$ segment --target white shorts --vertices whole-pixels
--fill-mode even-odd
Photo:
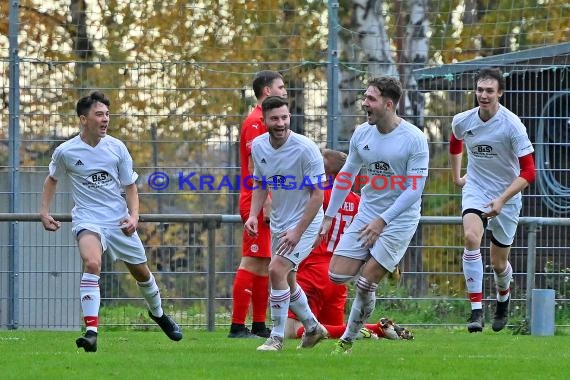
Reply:
[[[318,234],[320,228],[320,224],[316,223],[312,223],[306,230],[301,237],[298,243],[290,254],[281,256],[291,261],[294,265],[293,270],[297,270],[299,264],[309,255],[312,250]],[[276,250],[279,243],[278,233],[272,233],[271,238],[271,250],[273,255]]]
[[[522,208],[522,201],[520,197],[513,202],[505,204],[502,209],[500,214],[495,217],[488,219],[487,229],[491,231],[494,238],[500,243],[507,246],[512,244],[514,240],[518,224],[520,212]],[[463,192],[462,201],[462,212],[468,209],[475,209],[484,212],[490,210],[484,206],[491,201],[487,198],[475,193],[474,194]]]
[[[357,216],[341,237],[339,242],[333,254],[363,261],[367,261],[370,255],[388,271],[393,272],[402,259],[406,252],[410,242],[417,229],[418,222],[413,222],[408,224],[396,223],[391,223],[386,226],[376,242],[371,248],[362,248],[362,242],[358,240],[359,233],[368,223],[361,220]]]
[[[144,247],[141,240],[136,231],[133,235],[127,236],[123,233],[119,226],[115,227],[102,227],[85,223],[79,223],[71,229],[76,238],[82,231],[87,230],[97,234],[99,236],[103,252],[109,254],[113,260],[120,260],[130,264],[138,264],[145,263],[147,259]]]

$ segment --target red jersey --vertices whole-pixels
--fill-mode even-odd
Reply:
[[[331,256],[338,243],[341,236],[357,214],[360,200],[360,196],[353,192],[350,192],[334,217],[333,217],[331,226],[327,238],[322,240],[319,246],[315,247],[307,259],[308,260],[313,256],[322,255]],[[326,211],[332,194],[332,188],[324,190],[324,195],[323,206]]]
[[[247,177],[253,174],[249,172],[248,168],[249,158],[251,155],[251,146],[253,139],[262,134],[267,132],[267,128],[262,121],[262,110],[260,105],[256,105],[256,106],[247,117],[242,124],[240,135],[240,161],[241,169],[239,206],[240,210],[245,209],[250,210],[252,195],[253,180],[249,178],[247,182],[244,182]]]

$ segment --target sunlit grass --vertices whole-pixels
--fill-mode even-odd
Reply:
[[[186,329],[184,340],[172,343],[162,333],[151,331],[101,331],[99,335],[99,350],[95,353],[87,353],[76,349],[74,341],[80,332],[16,331],[0,331],[0,366],[2,379],[65,379],[69,378],[98,379],[110,377],[125,379],[316,379],[380,378],[401,379],[494,379],[498,378],[521,379],[551,379],[564,377],[564,369],[570,358],[570,337],[561,335],[546,337],[511,335],[509,331],[494,333],[487,328],[482,334],[469,334],[463,329],[415,329],[415,341],[364,340],[356,342],[351,355],[331,356],[333,340],[324,341],[312,350],[296,350],[297,341],[286,340],[283,352],[257,352],[256,348],[263,340],[259,339],[226,339],[227,331],[210,332]]]

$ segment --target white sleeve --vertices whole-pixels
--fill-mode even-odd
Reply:
[[[417,176],[413,178],[408,177],[406,184],[406,188],[396,199],[392,206],[391,206],[384,212],[380,215],[387,225],[395,218],[414,204],[421,196],[426,183],[427,177]]]
[[[138,174],[133,171],[133,161],[128,150],[124,144],[121,144],[120,152],[121,156],[121,161],[119,164],[118,170],[119,176],[119,180],[122,186],[127,186],[135,183],[138,178]]]
[[[52,155],[52,157],[49,166],[49,176],[58,181],[66,172],[65,164],[64,159],[61,148],[57,147]]]

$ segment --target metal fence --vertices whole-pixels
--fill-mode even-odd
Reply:
[[[17,223],[16,215],[37,213],[41,187],[53,149],[78,131],[74,109],[76,98],[97,87],[112,99],[110,133],[126,142],[138,171],[141,212],[150,216],[138,229],[168,306],[185,326],[211,327],[215,309],[215,325],[229,324],[232,279],[240,258],[241,226],[233,221],[214,228],[200,219],[190,223],[177,218],[199,218],[203,214],[236,215],[238,192],[231,184],[220,185],[222,178],[232,178],[239,173],[238,144],[240,125],[255,102],[250,84],[254,73],[265,68],[283,72],[291,101],[292,129],[313,139],[319,146],[344,149],[354,127],[363,121],[359,98],[369,76],[387,72],[402,77],[406,97],[400,104],[400,114],[423,129],[430,143],[430,174],[423,198],[423,216],[449,218],[460,215],[460,193],[451,182],[447,153],[452,115],[474,106],[473,73],[482,66],[500,66],[505,72],[508,87],[501,101],[521,118],[536,149],[537,181],[523,192],[523,217],[552,218],[561,224],[521,224],[511,253],[515,275],[513,312],[524,319],[528,300],[527,251],[535,245],[536,287],[553,287],[557,292],[557,318],[563,322],[567,307],[567,276],[570,271],[568,228],[570,163],[570,43],[547,39],[532,42],[519,52],[511,34],[497,40],[511,41],[508,46],[459,56],[462,61],[451,65],[436,64],[457,59],[458,49],[446,45],[461,34],[450,10],[431,1],[426,15],[431,21],[432,47],[440,52],[426,57],[405,57],[405,45],[424,46],[405,37],[405,21],[415,22],[401,2],[369,2],[384,5],[374,13],[355,11],[342,2],[299,1],[247,3],[225,2],[209,13],[208,3],[177,2],[179,9],[151,9],[138,2],[91,2],[88,9],[67,8],[67,1],[31,1],[21,6],[19,0],[0,4],[0,13],[9,24],[0,29],[0,178],[0,213],[13,213],[0,224],[0,328],[80,328],[77,284],[81,264],[67,224],[58,234],[47,234],[38,223]],[[422,223],[402,265],[405,274],[399,284],[384,283],[379,289],[380,311],[403,318],[403,323],[432,324],[457,324],[467,314],[461,266],[462,233],[460,225],[450,221],[439,224]],[[102,323],[111,326],[147,326],[137,290],[122,266],[106,261],[101,286],[103,294]],[[51,211],[65,216],[73,205],[67,185],[61,182]],[[158,171],[170,179],[168,188],[156,189],[148,181]],[[488,265],[485,280],[486,308],[494,294]],[[164,12],[152,19],[130,16],[147,12]],[[159,22],[170,19],[179,29],[174,33]],[[487,41],[476,28],[473,44]],[[422,29],[409,28],[415,37],[427,37]],[[505,53],[463,62],[477,54],[487,55],[499,52]],[[533,4],[537,16],[544,15],[545,7]],[[568,20],[563,11],[552,25]],[[351,16],[371,16],[366,23]],[[210,186],[197,178],[211,178]],[[422,68],[431,60],[435,67]],[[207,28],[203,16],[212,20]],[[493,28],[497,23],[482,20]]]
[[[155,274],[161,288],[165,307],[184,326],[211,330],[229,325],[230,321],[232,281],[241,251],[239,244],[227,244],[227,227],[242,225],[238,215],[205,214],[201,215],[142,214],[141,225],[153,225],[162,231],[177,227],[179,234],[185,235],[186,244],[147,246],[150,266]],[[15,271],[0,270],[0,328],[65,329],[79,329],[81,322],[78,289],[81,266],[71,233],[64,228],[57,235],[43,231],[38,214],[13,214],[1,213],[0,226],[10,222],[16,224],[26,238],[21,244],[22,254],[15,265]],[[425,260],[424,269],[411,271],[405,268],[414,268],[412,251],[424,252],[434,249],[443,249],[459,260],[462,254],[461,235],[451,236],[458,243],[454,246],[438,247],[424,243],[421,236],[450,233],[449,228],[460,227],[461,217],[422,217],[419,229],[401,265],[403,274],[399,284],[382,283],[378,292],[377,310],[383,315],[397,315],[406,325],[449,326],[460,324],[467,313],[466,293],[462,291],[463,275],[454,264],[442,271],[430,269],[429,260]],[[511,321],[530,320],[531,288],[550,288],[556,290],[556,314],[558,327],[566,326],[568,314],[567,282],[570,275],[566,267],[558,268],[558,258],[568,256],[570,248],[562,246],[560,256],[549,256],[553,261],[539,262],[536,257],[550,255],[551,248],[538,245],[540,235],[554,233],[569,228],[570,220],[563,218],[534,218],[522,217],[518,241],[524,236],[529,244],[525,247],[514,242],[512,260],[514,269]],[[102,303],[101,326],[144,329],[151,324],[146,318],[144,305],[133,280],[124,267],[105,259],[101,280]],[[489,309],[493,304],[495,294],[491,271],[487,265],[484,282],[485,308]],[[66,222],[71,220],[69,214],[54,214],[56,219]],[[167,255],[171,260],[163,261],[161,255]],[[6,251],[8,247],[2,244],[0,251]]]

